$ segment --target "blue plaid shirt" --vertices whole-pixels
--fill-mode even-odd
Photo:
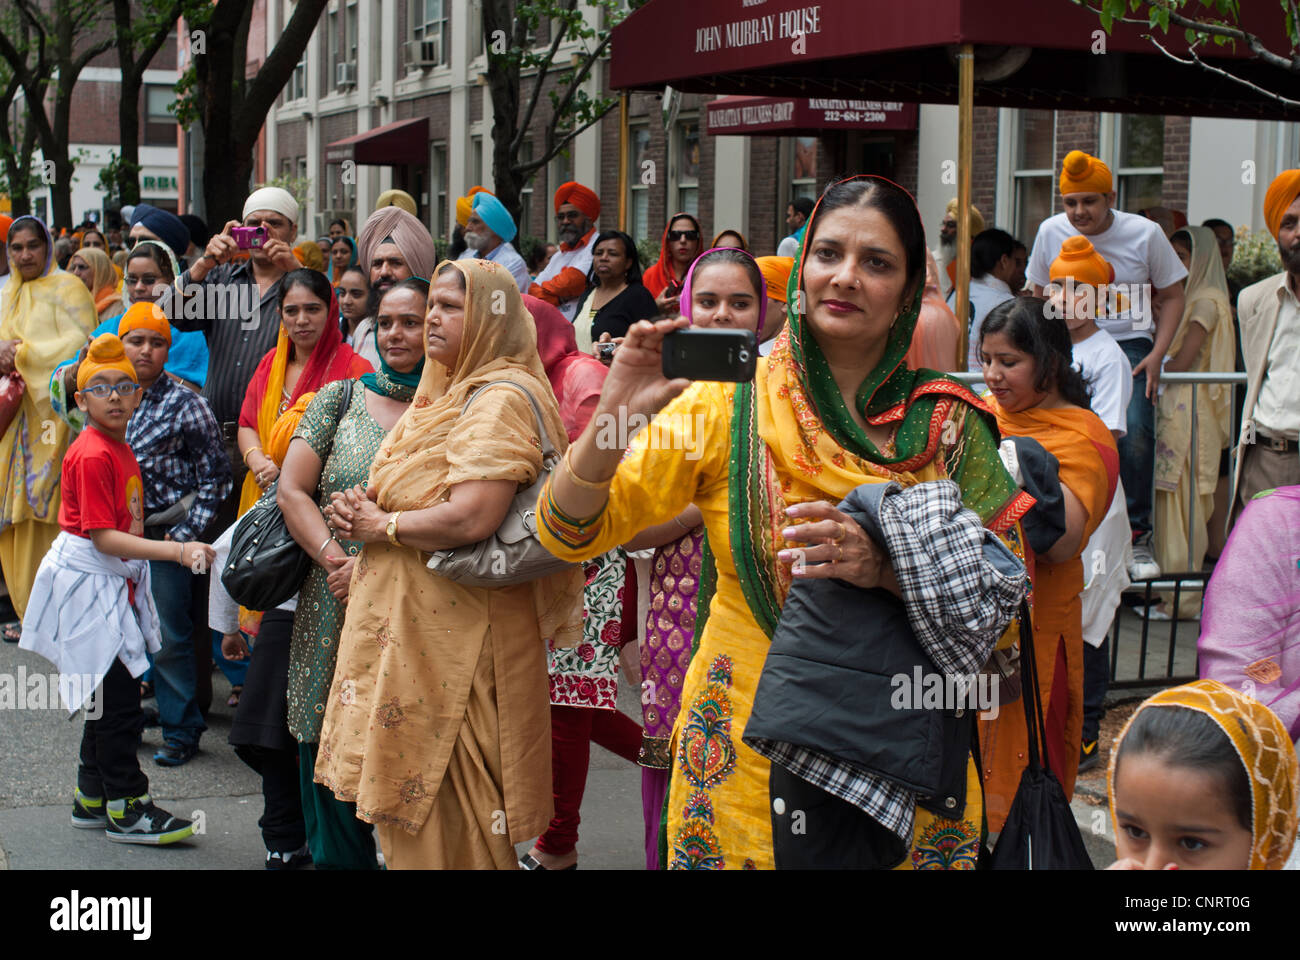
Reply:
[[[231,469],[219,426],[207,400],[162,374],[143,395],[127,426],[126,439],[139,464],[143,480],[146,517],[170,507],[190,492],[198,491],[185,520],[167,530],[173,540],[183,542],[196,540],[210,523],[233,486]]]

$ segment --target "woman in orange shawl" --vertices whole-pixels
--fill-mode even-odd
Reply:
[[[659,259],[642,275],[642,283],[654,298],[664,316],[676,317],[679,312],[678,300],[687,271],[694,260],[704,249],[702,234],[698,220],[689,213],[682,212],[673,216],[665,227]]]
[[[1002,435],[1031,437],[1058,460],[1067,530],[1049,550],[1034,557],[1032,606],[1034,647],[1045,721],[1047,762],[1070,798],[1077,772],[1082,731],[1083,654],[1081,593],[1084,583],[1082,550],[1107,512],[1118,479],[1118,455],[1112,434],[1090,409],[1087,391],[1080,374],[1071,367],[1071,342],[1063,319],[1046,311],[1046,301],[1039,298],[1016,298],[993,309],[984,320],[979,347],[984,378],[993,395],[992,404]],[[982,722],[980,736],[989,832],[1001,831],[1026,764],[1027,736],[1023,710],[1003,705],[996,719]]]
[[[952,310],[944,300],[939,284],[938,268],[933,256],[927,251],[926,279],[921,309],[906,358],[907,365],[913,369],[930,369],[942,372],[950,372],[958,369],[957,356],[961,333],[961,328]]]
[[[94,298],[97,313],[101,322],[125,311],[119,276],[111,260],[103,250],[92,247],[82,247],[69,261],[68,270],[84,282]]]

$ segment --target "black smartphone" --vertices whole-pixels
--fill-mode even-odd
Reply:
[[[694,380],[738,382],[751,381],[755,375],[758,347],[755,333],[747,330],[713,329],[678,329],[668,334],[663,340],[662,369],[664,376],[670,379],[683,378]]]

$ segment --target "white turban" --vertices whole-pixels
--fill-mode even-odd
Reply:
[[[251,194],[246,201],[243,210],[243,218],[247,218],[252,212],[260,210],[270,210],[281,214],[296,225],[299,215],[299,205],[291,193],[281,187],[262,187]]]

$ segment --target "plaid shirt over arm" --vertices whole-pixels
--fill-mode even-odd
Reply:
[[[198,492],[186,518],[167,531],[173,540],[184,542],[196,540],[215,516],[219,507],[233,487],[231,469],[218,423],[207,400],[163,374],[143,395],[128,425],[126,439],[139,464],[143,480],[146,517],[166,509],[191,492]]]
[[[950,480],[921,483],[905,489],[892,482],[881,502],[878,518],[915,637],[931,661],[945,676],[972,677],[982,669],[1006,625],[1012,620],[1029,588],[1027,572],[1000,543],[993,549],[1012,561],[1005,571],[989,559],[983,548],[995,535],[983,528],[977,515],[962,506],[960,488]],[[852,804],[907,843],[911,841],[917,797],[911,790],[834,756],[795,744],[765,740],[749,746],[803,779]]]

